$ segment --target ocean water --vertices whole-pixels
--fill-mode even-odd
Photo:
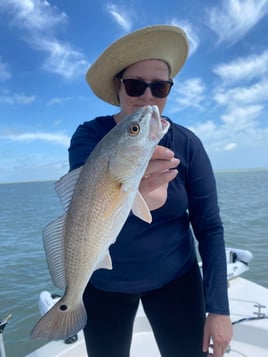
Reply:
[[[62,214],[62,209],[55,191],[53,182],[37,182],[33,183],[0,184],[0,319],[12,313],[12,317],[5,330],[4,338],[7,357],[22,357],[39,347],[43,342],[28,339],[34,323],[39,319],[38,300],[41,290],[49,290],[53,292],[58,292],[52,283],[48,272],[41,237],[42,228],[51,221]],[[254,254],[254,258],[250,265],[250,270],[244,276],[268,288],[268,171],[233,172],[216,173],[220,208],[225,229],[226,245],[249,250]]]

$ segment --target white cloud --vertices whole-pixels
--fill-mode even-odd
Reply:
[[[268,127],[262,128],[255,123],[254,125],[249,125],[246,129],[244,123],[238,121],[235,126],[231,123],[222,123],[216,124],[213,122],[210,121],[202,123],[198,123],[189,128],[198,135],[201,139],[204,144],[210,155],[216,152],[231,151],[235,150],[245,148],[267,147],[268,143]],[[250,124],[250,120],[248,123]]]
[[[34,133],[0,133],[0,138],[10,140],[12,141],[25,142],[37,140],[45,141],[61,145],[65,147],[68,147],[70,143],[70,138],[67,136],[63,134],[59,134],[42,132],[36,132]]]
[[[71,47],[68,43],[60,43],[58,40],[49,38],[35,38],[32,42],[33,46],[38,49],[47,53],[47,57],[44,63],[43,67],[48,71],[58,74],[66,79],[72,79],[84,74],[89,65],[84,56],[81,52],[77,51]]]
[[[27,96],[23,94],[11,94],[7,93],[5,94],[0,95],[0,103],[11,105],[18,104],[27,105],[35,101],[37,97],[33,96]]]
[[[228,42],[231,44],[233,44],[246,35],[268,12],[268,0],[222,0],[222,7],[215,7],[209,11],[208,18],[209,27],[218,35],[219,42]]]
[[[217,66],[212,71],[217,75],[224,81],[229,84],[241,81],[248,81],[262,76],[268,72],[268,52],[267,50],[260,54],[253,55],[243,58],[239,58],[229,63],[225,64],[221,64]]]
[[[254,103],[262,103],[268,100],[268,80],[264,80],[247,87],[235,87],[228,90],[224,88],[219,89],[215,94],[214,98],[216,102],[220,105],[228,106],[247,105]]]
[[[59,12],[57,8],[45,0],[10,0],[9,2],[0,2],[0,10],[3,9],[9,13],[11,18],[11,23],[19,29],[25,31],[20,35],[32,48],[45,52],[47,56],[44,62],[43,68],[50,72],[55,73],[67,79],[71,79],[75,78],[85,71],[89,65],[83,53],[75,49],[67,42],[64,43],[58,40],[56,36],[56,29],[67,21],[67,16],[64,12]]]
[[[216,125],[212,120],[208,120],[208,121],[201,123],[197,123],[193,126],[192,126],[188,128],[196,133],[198,133],[199,136],[203,138],[204,137],[208,134],[206,133],[213,133],[215,134],[217,129]]]
[[[224,148],[223,146],[223,151],[232,151],[236,149],[237,147],[237,143],[231,143],[227,144]]]
[[[200,41],[198,36],[190,23],[186,21],[185,20],[181,21],[174,19],[172,19],[171,24],[172,25],[182,28],[185,32],[187,36],[189,44],[189,55],[191,55],[196,52],[197,48],[199,47]]]
[[[234,108],[230,108],[227,112],[220,117],[220,122],[217,123],[211,120],[204,122],[199,122],[189,128],[196,133],[200,137],[210,154],[217,152],[230,151],[240,148],[267,147],[268,143],[268,126],[262,126],[258,120],[263,108],[262,106],[254,105],[250,105],[246,106],[242,106]]]
[[[192,107],[200,109],[203,108],[201,104],[205,98],[204,94],[206,88],[204,82],[199,78],[192,78],[182,82],[182,81],[177,82],[172,91],[172,95],[171,100],[175,102],[179,107],[174,109],[178,110],[182,109],[186,107]]]
[[[52,99],[46,104],[49,106],[57,104],[65,103],[70,101],[74,98],[72,97],[56,97]]]
[[[193,130],[204,135],[202,138],[212,152],[218,152],[236,150],[249,150],[249,148],[256,148],[267,147],[268,143],[268,126],[265,122],[265,118],[267,109],[268,91],[268,81],[267,77],[268,69],[268,51],[264,51],[263,53],[249,56],[244,58],[239,58],[229,63],[219,65],[212,71],[220,77],[221,86],[215,90],[213,98],[221,113],[219,118],[220,122],[215,126],[215,131],[203,131],[202,124],[196,126]]]
[[[261,113],[263,109],[263,106],[259,105],[246,105],[248,106],[244,106],[236,107],[230,110],[225,114],[223,114],[221,118],[224,123],[229,125],[232,127],[232,131],[235,131],[236,129],[240,130],[241,129],[246,130],[249,128],[255,127],[257,124],[256,118],[257,119]]]
[[[7,63],[3,62],[1,55],[0,58],[0,82],[3,82],[11,78],[11,73],[9,67]]]
[[[0,9],[2,8],[7,11],[12,15],[12,21],[13,25],[32,31],[32,30],[43,31],[50,31],[60,24],[66,21],[67,17],[65,13],[58,11],[56,7],[51,6],[49,2],[45,0],[11,0],[0,2]]]
[[[127,12],[125,7],[116,5],[114,4],[107,4],[106,9],[113,19],[125,32],[129,32],[130,31],[132,26],[129,13]]]
[[[24,153],[24,156],[16,155],[15,157],[11,155],[0,159],[1,182],[18,182],[37,181],[56,180],[68,172],[68,162],[63,155],[53,157],[44,153],[36,151],[38,152]]]

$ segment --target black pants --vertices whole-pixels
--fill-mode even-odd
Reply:
[[[133,325],[140,298],[142,302],[144,310],[150,322],[162,357],[203,357],[207,355],[202,352],[203,329],[205,318],[205,312],[202,283],[198,266],[196,262],[191,270],[183,276],[169,283],[162,288],[141,294],[129,294],[108,292],[100,291],[89,284],[84,295],[84,300],[87,311],[88,321],[84,331],[88,355],[90,357],[128,357],[131,343]]]

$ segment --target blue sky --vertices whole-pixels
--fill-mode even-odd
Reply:
[[[171,24],[181,26],[188,35],[190,43],[190,55],[183,69],[177,77],[164,113],[176,122],[193,130],[202,140],[208,152],[215,170],[268,167],[268,0],[167,0],[163,1],[147,0],[120,1],[62,0],[0,0],[0,182],[9,182],[57,179],[68,171],[68,148],[71,135],[79,124],[100,115],[117,113],[117,108],[104,103],[93,95],[85,80],[85,73],[88,67],[109,44],[130,31],[153,24]]]

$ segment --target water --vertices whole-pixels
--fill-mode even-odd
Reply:
[[[34,324],[39,317],[38,304],[39,291],[46,290],[57,292],[51,282],[47,267],[41,239],[41,231],[44,226],[63,212],[55,192],[53,182],[35,183],[5,184],[0,185],[0,259],[1,264],[0,275],[0,317],[4,319],[9,313],[13,315],[5,331],[4,336],[7,357],[23,357],[38,347],[43,343],[29,339],[29,334]],[[250,266],[251,270],[244,276],[268,288],[268,269],[267,265],[268,249],[268,171],[252,171],[246,172],[216,173],[221,213],[225,228],[226,244],[230,246],[250,250],[255,256]]]

